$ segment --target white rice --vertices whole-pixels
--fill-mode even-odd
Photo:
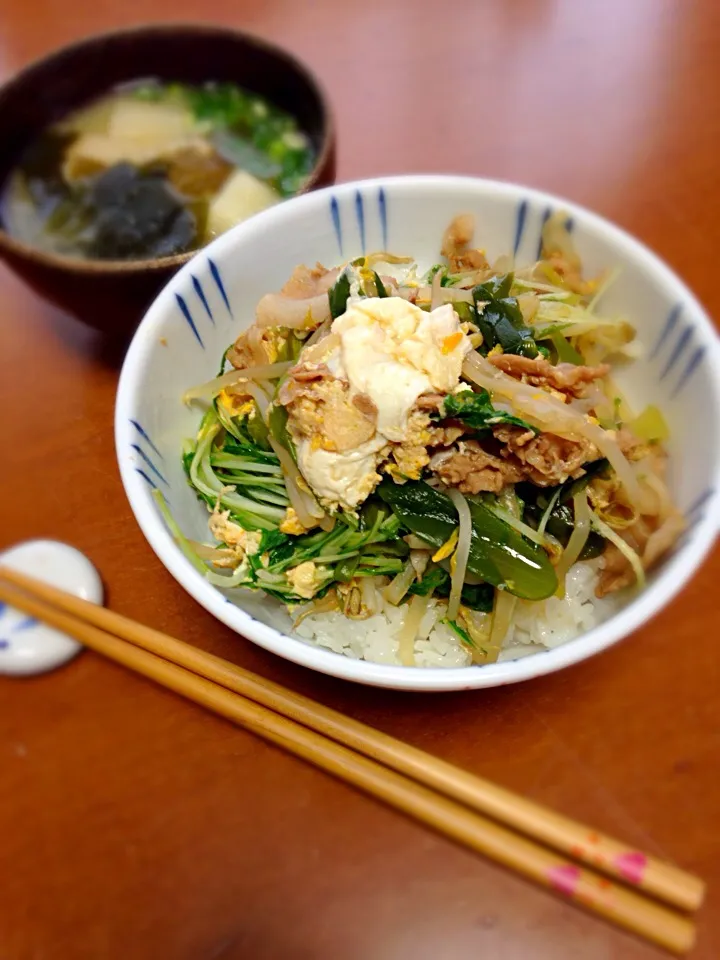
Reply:
[[[551,597],[541,602],[518,601],[499,659],[510,660],[561,645],[588,631],[610,615],[614,608],[613,600],[598,600],[594,594],[598,574],[597,563],[576,563],[567,574],[565,598]],[[386,603],[380,612],[364,620],[350,619],[338,612],[312,614],[304,618],[293,634],[303,641],[352,658],[387,664],[401,664],[398,655],[398,636],[407,613],[407,603],[396,607]],[[416,667],[460,667],[470,665],[471,653],[450,628],[439,622],[445,614],[446,603],[432,599],[422,622],[414,649]]]

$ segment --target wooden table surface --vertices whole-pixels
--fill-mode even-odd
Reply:
[[[233,960],[650,960],[662,954],[428,832],[279,751],[89,653],[58,673],[31,680],[0,679],[0,957],[4,960]],[[215,19],[281,41],[307,60],[330,89],[339,129],[338,179],[397,172],[448,171],[517,180],[566,195],[610,217],[651,245],[685,278],[711,312],[720,310],[716,267],[720,242],[720,111],[720,4],[715,0],[462,0],[445,5],[424,0],[313,0],[215,0],[211,7],[191,0],[106,0],[68,5],[52,0],[1,0],[0,75],[81,34],[151,19]],[[0,477],[0,547],[36,535],[68,540],[87,553],[103,574],[111,607],[297,688],[421,747],[700,873],[711,886],[693,959],[720,957],[720,810],[717,626],[718,553],[668,610],[618,647],[563,673],[506,689],[424,697],[356,687],[293,667],[233,635],[197,606],[162,568],[134,524],[115,465],[112,418],[119,358],[100,336],[43,303],[0,268],[0,420],[3,438]]]

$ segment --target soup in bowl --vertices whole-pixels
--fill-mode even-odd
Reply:
[[[227,28],[196,25],[153,25],[83,39],[27,67],[0,88],[0,119],[5,133],[0,152],[0,256],[44,297],[102,330],[132,331],[142,311],[171,274],[198,249],[238,222],[289,197],[332,181],[334,174],[334,140],[331,117],[322,90],[306,68],[286,52],[262,40]]]

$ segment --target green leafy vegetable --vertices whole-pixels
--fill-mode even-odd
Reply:
[[[471,289],[476,312],[476,322],[483,337],[483,352],[487,352],[497,345],[501,346],[504,352],[534,358],[538,356],[538,348],[533,337],[532,330],[525,325],[522,314],[516,298],[509,296],[514,278],[514,273],[509,273],[504,276],[497,276]]]
[[[462,589],[461,594],[461,604],[473,610],[490,613],[492,611],[495,591],[490,584],[483,583],[479,584],[465,584]]]
[[[441,567],[437,567],[424,575],[421,580],[413,583],[408,590],[408,594],[425,596],[434,595],[441,597],[448,597],[451,589],[451,578],[448,572]],[[461,604],[471,609],[483,612],[491,612],[493,607],[494,588],[488,584],[479,584],[475,585],[465,584],[462,589],[461,598]]]
[[[377,296],[380,298],[386,298],[389,296],[385,287],[382,281],[377,272],[373,271],[374,279],[377,292]]]
[[[559,500],[562,503],[570,502],[575,494],[580,492],[587,487],[587,486],[594,477],[603,476],[608,472],[610,465],[608,459],[602,458],[585,464],[583,468],[585,472],[582,477],[575,480],[569,480],[562,484]],[[545,493],[550,494],[554,493],[554,488],[546,488]]]
[[[221,83],[209,82],[200,87],[178,85],[174,87],[177,96],[188,104],[197,119],[210,125],[216,133],[222,130],[222,135],[217,144],[219,150],[227,159],[257,176],[266,179],[286,197],[299,191],[312,167],[315,154],[306,136],[299,132],[297,122],[293,117],[254,94],[244,90],[233,83]]]
[[[471,543],[467,569],[488,583],[506,589],[512,594],[526,599],[539,600],[552,595],[557,588],[557,578],[547,555],[542,549],[524,539],[521,535],[481,503],[468,500],[472,520]],[[398,485],[386,478],[376,491],[392,508],[399,520],[414,534],[438,548],[446,542],[457,527],[457,512],[450,498],[421,481]]]
[[[220,367],[218,372],[218,376],[221,376],[225,371],[226,364],[227,360],[227,354],[231,348],[232,344],[224,351],[222,355]]]
[[[463,643],[471,647],[475,647],[476,646],[466,631],[454,620],[445,617],[441,622],[451,628],[453,631],[460,639]]]
[[[493,407],[488,391],[481,389],[475,392],[469,390],[447,395],[443,401],[444,417],[458,419],[477,430],[485,430],[499,424],[511,424],[536,433],[539,431],[522,419],[506,412]]]
[[[338,277],[334,285],[329,289],[328,293],[331,316],[335,319],[345,313],[347,308],[347,301],[350,294],[350,279],[347,271],[343,270]]]
[[[278,466],[278,460],[275,454],[268,448],[261,448],[251,442],[243,441],[238,442],[234,439],[230,437],[226,437],[221,449],[223,455],[241,458],[247,458],[252,460],[259,464]]]
[[[270,436],[279,444],[290,452],[296,463],[297,461],[297,454],[294,443],[287,429],[288,415],[287,408],[281,404],[274,402],[270,407],[267,424]]]
[[[269,448],[268,438],[269,434],[269,430],[255,401],[253,401],[253,413],[249,415],[246,422],[248,434],[257,446],[265,449]]]
[[[289,536],[278,530],[266,530],[262,532],[262,537],[259,552],[270,551],[289,541]]]
[[[572,506],[572,497],[585,488],[594,476],[602,475],[608,469],[608,460],[601,459],[585,465],[585,475],[577,480],[569,481],[557,487],[539,488],[532,484],[523,483],[516,486],[516,492],[524,502],[524,521],[537,529],[552,500],[556,498],[555,503],[546,521],[545,531],[559,541],[561,545],[566,546],[574,529],[574,514]],[[606,545],[605,541],[597,532],[591,532],[578,559],[588,560],[603,554]]]
[[[455,301],[453,307],[459,319],[463,323],[471,322],[475,324],[475,313],[472,305],[466,301]]]
[[[438,263],[430,267],[427,272],[425,276],[424,280],[426,284],[431,284],[435,275],[439,271],[444,271],[447,269],[445,265]]]
[[[128,92],[135,99],[147,102],[157,102],[161,100],[166,96],[166,92],[161,84],[154,80],[139,83],[131,88]]]
[[[386,509],[370,528],[357,530],[341,522],[337,523],[332,531],[320,531],[290,538],[271,553],[265,570],[272,574],[282,574],[288,569],[308,560],[321,564],[330,570],[330,577],[345,582],[354,576],[371,575],[387,572],[396,572],[402,568],[403,560],[392,553],[393,541],[397,536],[400,525],[393,513]]]
[[[342,561],[338,563],[335,572],[335,580],[339,582],[349,582],[355,575],[360,559],[359,553],[354,556]]]
[[[278,334],[277,342],[277,356],[275,362],[293,362],[297,360],[304,345],[304,340],[296,335],[294,330],[279,327],[275,329],[276,336]]]
[[[241,445],[242,453],[237,456],[237,441],[227,434],[223,437],[222,425],[212,407],[203,416],[196,444],[187,446],[183,453],[183,465],[188,475],[188,479],[197,496],[213,508],[219,503],[223,510],[229,510],[233,520],[247,530],[275,530],[283,518],[288,502],[279,462],[274,456],[251,445]]]
[[[408,594],[412,595],[429,596],[436,593],[440,596],[449,596],[451,576],[441,567],[437,567],[428,572],[418,581],[413,582],[408,590]]]
[[[249,95],[232,83],[207,83],[200,87],[183,86],[183,91],[196,119],[210,122],[213,126],[233,128],[244,121],[249,124],[251,112],[251,103]]]
[[[550,339],[555,349],[559,362],[564,362],[576,365],[583,365],[585,361],[582,356],[560,332],[556,331],[550,333]]]

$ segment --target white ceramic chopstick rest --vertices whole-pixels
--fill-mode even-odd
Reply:
[[[0,602],[0,674],[19,675],[32,675],[46,672],[62,665],[75,657],[82,647],[77,641]],[[0,562],[15,570],[30,575],[84,599],[99,604],[103,599],[102,583],[98,572],[85,555],[67,544],[50,540],[34,540],[19,544],[0,554]]]

